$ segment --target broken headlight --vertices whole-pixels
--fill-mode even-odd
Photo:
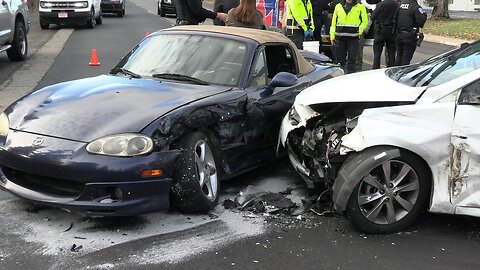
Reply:
[[[291,124],[295,126],[299,124],[301,120],[301,119],[298,113],[295,108],[295,106],[292,106],[288,113],[288,118]]]
[[[146,154],[152,151],[153,147],[153,142],[151,138],[147,136],[141,134],[131,133],[112,135],[97,139],[91,142],[87,145],[86,149],[89,153],[96,154],[114,156],[122,156],[124,157],[141,155]]]
[[[0,138],[2,137],[6,137],[9,131],[9,121],[7,116],[3,111],[0,115]]]

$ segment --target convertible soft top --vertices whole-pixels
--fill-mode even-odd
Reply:
[[[299,73],[303,75],[310,72],[314,68],[300,53],[293,42],[285,36],[283,34],[275,32],[255,29],[234,27],[219,26],[207,25],[187,25],[185,26],[178,26],[167,29],[164,31],[173,31],[177,30],[186,31],[197,31],[208,32],[232,35],[243,37],[254,40],[260,44],[275,43],[288,43],[295,52],[298,64],[299,69]]]

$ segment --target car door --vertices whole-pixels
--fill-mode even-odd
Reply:
[[[450,187],[451,201],[455,206],[480,208],[480,121],[477,120],[480,116],[480,79],[462,88],[456,108],[451,140],[451,150]]]
[[[257,51],[255,59],[250,73],[247,91],[248,98],[247,113],[247,130],[249,147],[257,154],[268,157],[275,155],[280,125],[284,116],[291,107],[297,94],[302,90],[312,84],[310,80],[307,76],[298,76],[298,67],[296,61],[294,52],[288,45],[282,44],[271,44],[260,47]],[[288,72],[297,75],[298,79],[297,84],[287,87],[276,87],[271,95],[264,96],[264,92],[272,79],[278,72]]]
[[[11,15],[9,11],[8,2],[10,1],[4,0],[0,0],[0,46],[4,44],[8,41],[9,35],[11,31],[11,24],[10,19],[11,21]]]

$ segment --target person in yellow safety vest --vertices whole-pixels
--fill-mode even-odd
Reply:
[[[330,38],[333,46],[336,46],[336,56],[337,60],[345,71],[348,73],[352,73],[356,72],[356,60],[358,52],[359,42],[359,36],[362,35],[368,24],[368,17],[365,5],[360,3],[356,0],[343,0],[335,6],[330,31]]]
[[[285,32],[286,36],[294,42],[298,49],[303,49],[303,43],[304,39],[308,37],[313,38],[313,33],[314,29],[312,5],[310,0],[286,0],[287,6],[287,19],[286,28]]]

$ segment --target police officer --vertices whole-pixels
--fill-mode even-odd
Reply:
[[[315,29],[313,35],[314,40],[319,41],[320,46],[318,51],[322,52],[322,41],[321,43],[322,38],[322,28],[326,29],[325,30],[323,34],[328,33],[330,26],[330,20],[328,17],[328,12],[329,6],[332,0],[311,0],[313,11],[313,19],[315,27]]]
[[[397,33],[396,42],[397,50],[397,54],[395,62],[395,66],[411,64],[410,63],[416,48],[417,36],[419,29],[423,27],[427,19],[427,14],[417,2],[416,0],[401,0],[398,13],[398,17],[396,29]]]
[[[375,9],[372,14],[371,19],[374,26],[374,37],[373,50],[374,54],[373,65],[373,69],[380,69],[380,60],[384,45],[386,46],[387,56],[386,63],[388,68],[395,64],[395,53],[396,49],[395,38],[395,27],[399,5],[396,0],[384,0],[377,4]]]
[[[313,38],[313,32],[315,28],[313,20],[313,14],[312,5],[310,0],[286,0],[287,6],[287,15],[286,36],[291,39],[298,49],[303,49],[303,42],[305,38]]]
[[[336,46],[336,54],[337,60],[347,73],[352,73],[356,72],[356,61],[359,44],[359,36],[362,35],[368,24],[368,17],[365,5],[360,3],[356,0],[343,0],[335,6],[330,31],[330,37],[333,46]]]

